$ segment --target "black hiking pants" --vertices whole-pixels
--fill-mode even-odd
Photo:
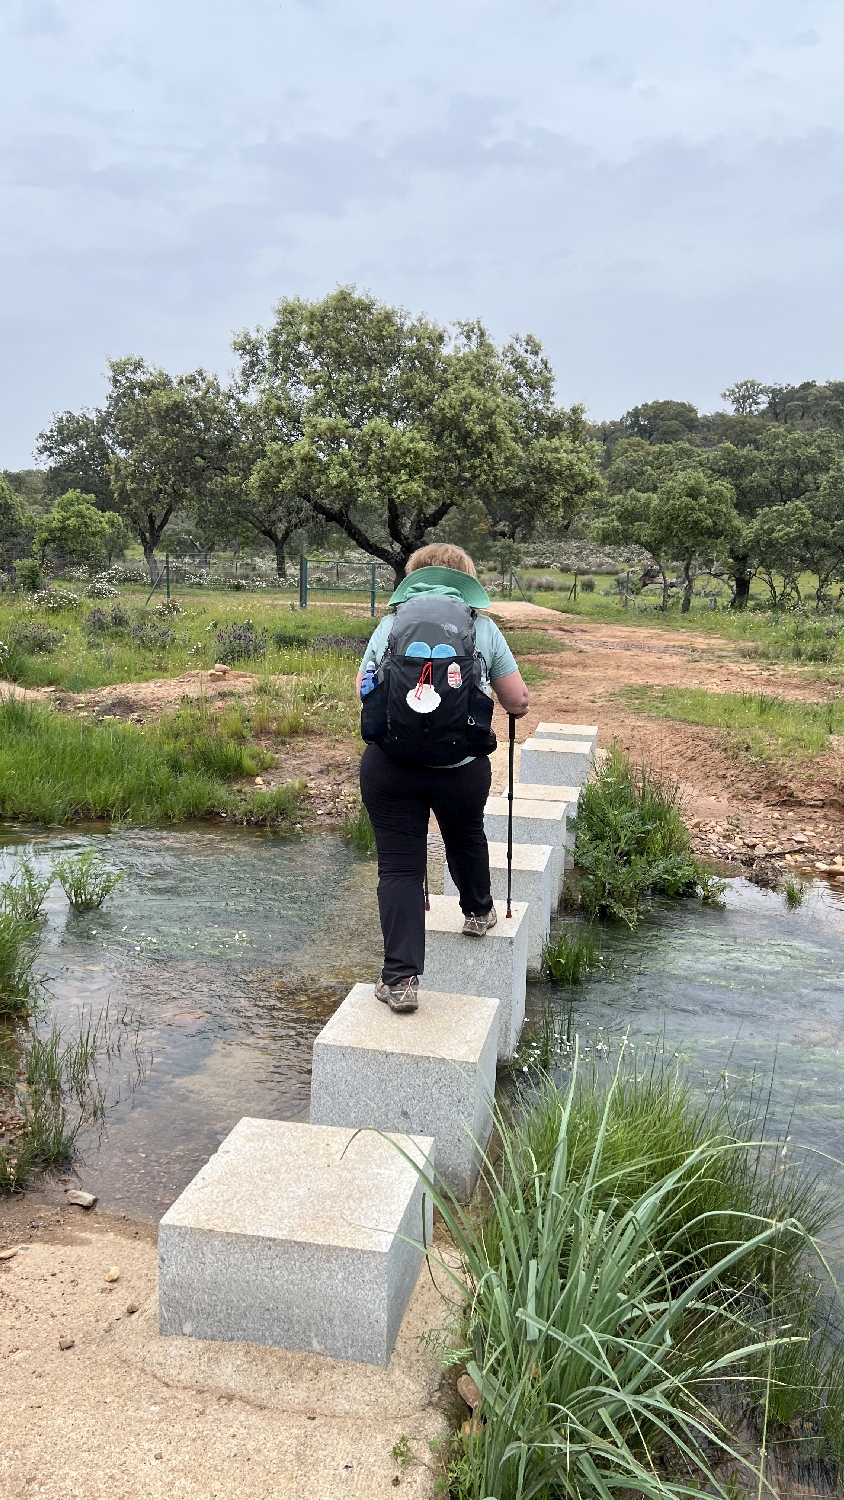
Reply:
[[[385,954],[382,976],[386,984],[423,973],[425,952],[424,878],[426,869],[429,816],[433,810],[444,841],[449,870],[458,890],[463,914],[488,912],[492,906],[488,848],[484,828],[484,809],[491,785],[490,759],[482,756],[458,768],[434,768],[396,763],[374,744],[364,751],[360,773],[362,798],[372,822],[378,852],[378,898]]]

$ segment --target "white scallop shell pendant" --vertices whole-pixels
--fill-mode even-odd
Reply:
[[[408,691],[406,700],[410,708],[418,713],[425,714],[433,712],[439,705],[441,701],[441,697],[431,683],[423,683]]]

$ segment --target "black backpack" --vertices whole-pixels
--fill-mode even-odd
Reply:
[[[476,647],[474,611],[463,602],[432,592],[398,604],[384,656],[376,672],[375,685],[362,701],[361,735],[396,760],[436,767],[454,765],[469,756],[490,756],[497,746],[492,728],[493,700],[482,688],[483,663]]]

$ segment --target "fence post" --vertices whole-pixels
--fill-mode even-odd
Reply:
[[[308,558],[304,555],[300,555],[299,603],[301,609],[307,609],[308,597]]]
[[[165,556],[166,593],[166,597],[168,602],[170,601],[170,585],[169,562],[169,551],[165,551]]]
[[[375,615],[376,595],[376,564],[372,562],[370,572],[370,615],[373,619]]]
[[[624,606],[625,609],[629,608],[630,582],[630,571],[627,570],[625,587]]]

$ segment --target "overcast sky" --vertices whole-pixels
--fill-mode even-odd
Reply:
[[[27,465],[36,434],[55,410],[100,402],[106,358],[133,352],[175,371],[203,364],[225,374],[232,330],[268,321],[280,295],[321,296],[343,281],[442,320],[480,315],[497,338],[530,330],[543,340],[553,360],[563,401],[584,400],[593,418],[612,417],[638,401],[673,396],[713,410],[725,385],[748,374],[766,380],[844,377],[842,294],[844,207],[844,7],[829,0],[405,0],[0,0],[0,468]]]

